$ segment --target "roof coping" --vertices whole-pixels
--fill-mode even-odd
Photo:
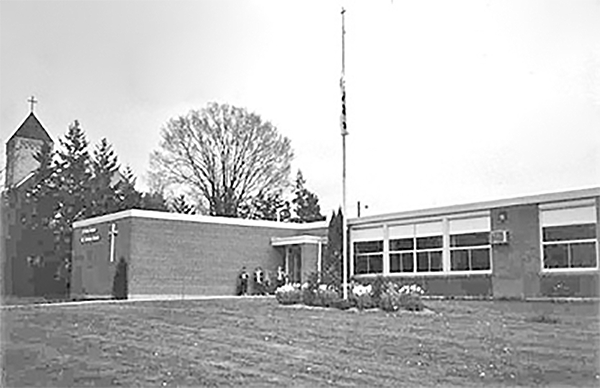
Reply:
[[[354,218],[348,219],[348,225],[355,226],[405,219],[419,218],[480,211],[503,207],[512,206],[541,203],[556,202],[595,197],[600,196],[600,187],[587,188],[567,191],[547,193],[494,200],[472,203],[462,204],[440,207],[413,210]]]
[[[262,227],[279,229],[298,230],[306,230],[318,228],[327,228],[329,224],[325,221],[307,223],[287,223],[274,221],[260,220],[254,220],[226,217],[184,214],[158,211],[132,209],[115,213],[94,217],[88,219],[77,221],[73,223],[73,228],[79,228],[94,225],[99,223],[115,221],[126,218],[140,218],[203,223],[255,227]]]

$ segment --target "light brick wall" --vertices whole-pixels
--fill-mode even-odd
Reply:
[[[241,226],[178,221],[159,220],[143,218],[134,218],[131,243],[131,260],[129,293],[133,295],[141,294],[202,295],[233,295],[236,290],[237,275],[243,265],[250,274],[259,265],[265,270],[276,271],[278,265],[283,265],[283,252],[271,246],[271,238],[297,235],[298,231],[263,227]]]
[[[493,296],[498,297],[515,297],[519,298],[537,296],[539,289],[540,249],[539,243],[540,239],[539,231],[538,210],[537,204],[533,204],[491,209],[492,230],[509,230],[509,244],[494,245],[492,249],[493,287]],[[506,220],[501,222],[498,215],[502,212],[506,212]]]
[[[133,221],[129,218],[114,221],[95,224],[92,227],[97,229],[97,233],[100,237],[100,241],[84,243],[81,242],[82,230],[89,227],[75,229],[73,237],[73,264],[71,282],[71,295],[75,297],[96,296],[112,297],[112,288],[116,268],[119,258],[123,257],[131,267],[130,248],[131,225]],[[110,249],[109,230],[112,223],[117,225],[118,234],[115,240],[115,250],[114,261],[110,263]]]

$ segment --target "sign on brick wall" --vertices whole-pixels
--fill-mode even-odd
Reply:
[[[81,235],[80,242],[83,244],[94,243],[100,241],[101,237],[99,233],[98,234],[98,229],[94,227],[90,227],[92,228],[86,228],[81,231]]]

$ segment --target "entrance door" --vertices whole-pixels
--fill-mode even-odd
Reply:
[[[293,245],[288,247],[288,264],[287,271],[289,276],[290,282],[295,283],[302,283],[302,278],[301,274],[302,272],[302,262],[301,247],[297,245]]]

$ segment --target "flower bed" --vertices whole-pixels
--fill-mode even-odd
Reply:
[[[377,308],[390,312],[402,310],[415,311],[423,311],[425,307],[422,297],[426,292],[417,284],[401,286],[391,281],[379,279],[373,284],[361,284],[354,281],[348,284],[348,300],[343,300],[341,290],[334,286],[315,282],[289,284],[279,287],[275,292],[276,298],[279,303],[284,305],[297,304],[345,309],[354,308],[361,310]]]
[[[275,294],[277,301],[281,304],[287,305],[294,304],[298,304],[303,302],[303,293],[300,284],[296,283],[297,284],[287,284],[280,287],[276,289]]]

